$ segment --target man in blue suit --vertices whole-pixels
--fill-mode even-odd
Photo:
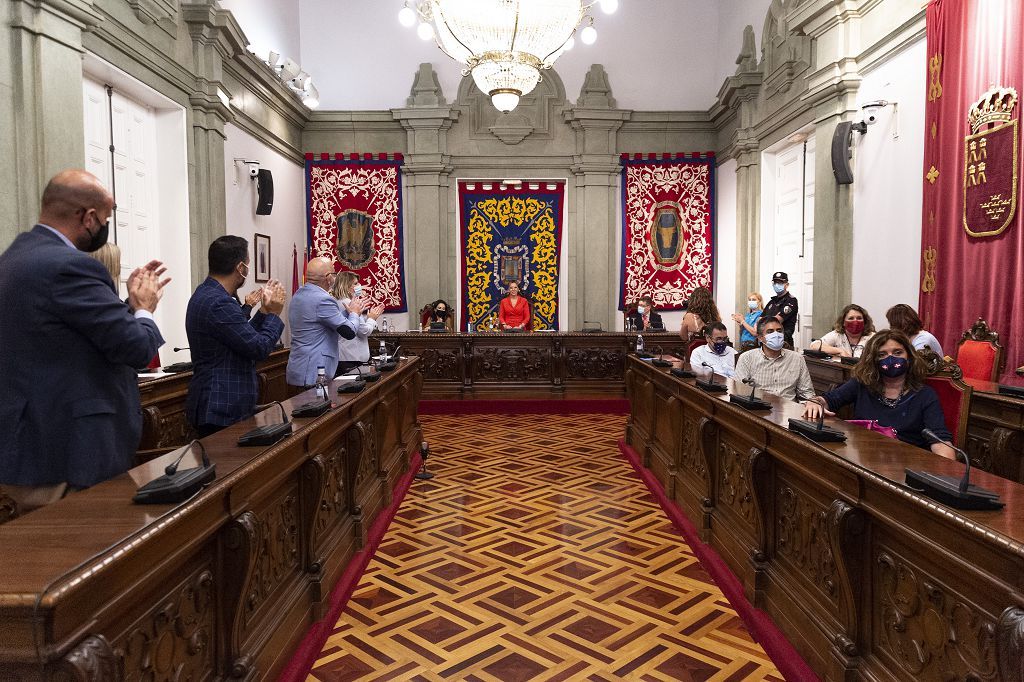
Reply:
[[[335,275],[333,263],[328,258],[318,257],[308,263],[305,272],[305,284],[296,291],[292,299],[289,311],[289,323],[291,331],[291,348],[286,373],[286,383],[298,387],[309,387],[316,383],[318,367],[323,365],[328,381],[334,378],[339,359],[339,337],[347,339],[354,338],[365,303],[362,299],[353,299],[344,309],[329,292],[333,286]]]
[[[187,306],[185,323],[193,365],[193,374],[189,387],[185,412],[201,438],[254,414],[259,387],[254,363],[268,357],[281,337],[285,325],[280,317],[284,304],[284,289],[277,280],[271,280],[262,290],[261,310],[250,321],[235,298],[238,289],[244,284],[249,272],[248,242],[241,236],[221,236],[210,245],[208,253],[209,276],[196,289]]]
[[[106,242],[114,199],[95,176],[80,170],[68,170],[55,176],[43,191],[39,221],[31,231],[20,234],[0,257],[0,410],[0,487],[18,503],[21,513],[59,499],[66,491],[85,488],[124,472],[132,467],[141,432],[142,420],[136,369],[147,365],[164,341],[152,317],[168,280],[160,281],[161,264],[156,261],[134,271],[128,280],[128,303],[122,302],[104,265],[84,253],[96,250]]]

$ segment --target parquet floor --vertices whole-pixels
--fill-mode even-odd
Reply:
[[[782,680],[779,674],[617,450],[626,419],[622,416],[588,415],[449,416],[420,417],[434,453],[429,462],[435,479],[415,482],[309,676],[309,681],[388,680],[554,681],[559,680]]]

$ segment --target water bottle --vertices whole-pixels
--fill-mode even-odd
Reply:
[[[329,388],[324,365],[317,366],[317,377],[315,386],[317,398],[323,400],[329,400]]]
[[[644,351],[644,341],[642,335],[638,333],[636,343],[636,353],[639,354]]]
[[[388,321],[386,317],[382,317],[381,324],[381,330],[384,334],[389,332],[389,325]]]
[[[388,358],[387,357],[387,350],[385,341],[382,339],[379,346],[379,354],[381,362],[387,362]]]
[[[473,322],[471,321],[467,323],[467,333],[472,334],[473,332]]]

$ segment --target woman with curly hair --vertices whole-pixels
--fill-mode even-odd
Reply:
[[[955,458],[954,452],[949,446],[939,443],[930,443],[923,433],[926,428],[943,440],[950,441],[951,435],[947,429],[937,394],[931,387],[925,384],[926,368],[923,360],[915,351],[908,337],[900,331],[887,329],[878,332],[871,337],[850,380],[833,390],[805,402],[804,417],[816,420],[821,414],[832,415],[842,407],[853,404],[854,419],[876,421],[880,425],[893,428],[900,440],[951,459]]]
[[[833,330],[822,336],[818,344],[818,348],[812,348],[834,356],[860,358],[865,345],[875,331],[871,317],[864,308],[856,304],[850,304],[844,307],[835,323]]]
[[[685,342],[703,336],[706,325],[721,321],[721,316],[709,290],[704,287],[697,287],[691,294],[687,302],[687,311],[683,317],[679,335]]]

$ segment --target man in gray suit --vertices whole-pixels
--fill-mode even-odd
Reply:
[[[339,336],[346,339],[354,338],[359,318],[366,306],[363,299],[354,299],[344,309],[330,293],[335,275],[333,263],[328,258],[318,257],[308,262],[305,272],[305,284],[294,293],[289,310],[289,324],[291,332],[291,347],[286,373],[286,380],[289,385],[308,388],[316,383],[318,367],[323,366],[328,380],[333,379],[338,365],[339,351]]]
[[[162,267],[158,260],[134,271],[128,279],[128,304],[121,300],[104,265],[85,254],[105,244],[114,199],[95,176],[80,170],[68,170],[56,175],[43,191],[39,221],[31,231],[20,234],[0,257],[0,405],[0,485],[18,503],[20,513],[59,499],[67,490],[85,488],[122,473],[132,466],[143,423],[135,368],[146,366],[164,342],[152,317],[168,279],[161,281]]]

